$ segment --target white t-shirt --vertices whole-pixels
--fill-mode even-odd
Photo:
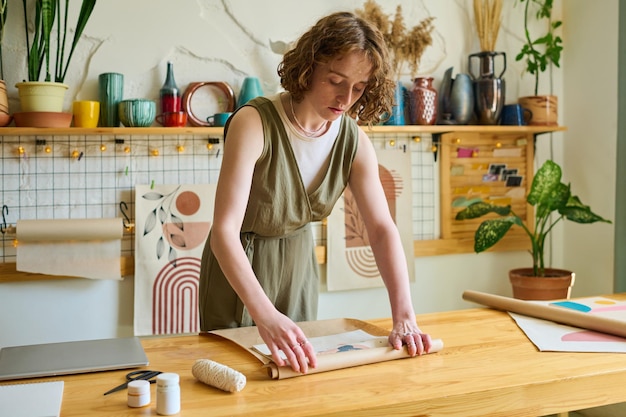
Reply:
[[[332,122],[328,130],[321,136],[312,138],[303,135],[299,133],[290,121],[282,104],[280,94],[271,98],[283,122],[295,156],[305,188],[309,193],[315,190],[320,184],[328,168],[330,154],[338,134],[341,123],[341,117]]]

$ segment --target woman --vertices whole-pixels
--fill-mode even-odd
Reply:
[[[397,350],[405,344],[411,356],[428,352],[432,340],[417,327],[411,300],[407,264],[398,231],[392,219],[380,181],[374,148],[366,134],[355,122],[354,117],[365,123],[376,123],[391,107],[395,83],[390,79],[386,48],[381,33],[365,21],[348,12],[332,14],[318,21],[284,57],[278,71],[285,92],[270,98],[254,98],[232,116],[225,129],[225,146],[217,191],[213,225],[203,256],[200,287],[200,317],[202,330],[255,325],[279,366],[285,365],[279,353],[283,351],[292,369],[304,373],[316,364],[315,354],[305,335],[295,322],[317,319],[318,269],[314,251],[314,243],[309,223],[327,217],[346,186],[350,187],[363,218],[374,255],[389,295],[394,326],[388,341]]]

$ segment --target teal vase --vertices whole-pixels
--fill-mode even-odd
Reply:
[[[246,77],[243,82],[237,101],[237,108],[238,108],[244,105],[250,100],[259,96],[263,96],[263,91],[259,79],[256,77]]]
[[[384,123],[384,125],[394,125],[398,126],[405,125],[405,98],[408,93],[407,89],[399,82],[397,82],[395,91],[394,96],[394,102],[390,116]]]

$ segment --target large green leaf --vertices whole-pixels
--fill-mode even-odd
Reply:
[[[511,211],[511,206],[501,206],[489,204],[481,201],[472,204],[463,210],[458,213],[455,218],[458,220],[475,219],[492,212],[504,216],[509,215]]]
[[[513,216],[503,217],[504,218],[486,220],[479,226],[475,233],[474,249],[477,254],[488,249],[494,245],[503,238],[508,231],[514,224],[521,225],[521,220],[517,217]]]
[[[594,223],[599,221],[602,222],[611,223],[611,221],[605,219],[591,211],[589,206],[584,205],[577,196],[571,196],[565,207],[559,209],[559,213],[564,216],[569,220],[579,223],[585,224]]]
[[[55,79],[58,82],[64,82],[67,71],[76,47],[81,37],[87,23],[92,13],[96,3],[96,0],[83,0],[80,11],[74,36],[67,60],[64,63],[65,51],[65,39],[67,26],[65,26],[63,37],[63,43],[61,47],[61,51],[57,51],[57,61]],[[68,5],[68,1],[66,0],[65,17],[67,22]]]
[[[534,206],[539,203],[548,201],[553,197],[552,195],[561,182],[561,168],[554,162],[548,159],[536,173],[532,183],[530,192],[527,198],[528,203]]]
[[[536,213],[537,218],[543,218],[549,216],[551,212],[565,207],[571,195],[570,186],[562,183],[558,183],[551,189],[541,195],[541,199],[538,201]]]

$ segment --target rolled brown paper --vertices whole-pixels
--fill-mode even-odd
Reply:
[[[91,241],[118,240],[123,237],[123,223],[121,218],[108,218],[104,219],[66,219],[32,220],[18,220],[16,224],[16,236],[18,241],[29,242],[40,241],[44,242],[55,241]]]
[[[405,358],[410,358],[406,348],[396,350],[390,347],[382,347],[380,348],[364,349],[338,353],[317,355],[317,368],[309,368],[307,374],[303,374],[298,372],[293,371],[291,367],[287,366],[278,367],[274,362],[269,362],[266,366],[268,374],[272,379],[284,379],[318,373],[358,366]],[[428,354],[438,352],[443,349],[443,341],[440,339],[433,339],[431,348]]]
[[[622,337],[626,337],[626,322],[614,319],[599,316],[553,305],[540,304],[529,301],[525,301],[491,294],[468,290],[463,293],[463,299],[487,306],[496,309],[520,314],[532,317],[553,321],[559,323],[618,336]]]

